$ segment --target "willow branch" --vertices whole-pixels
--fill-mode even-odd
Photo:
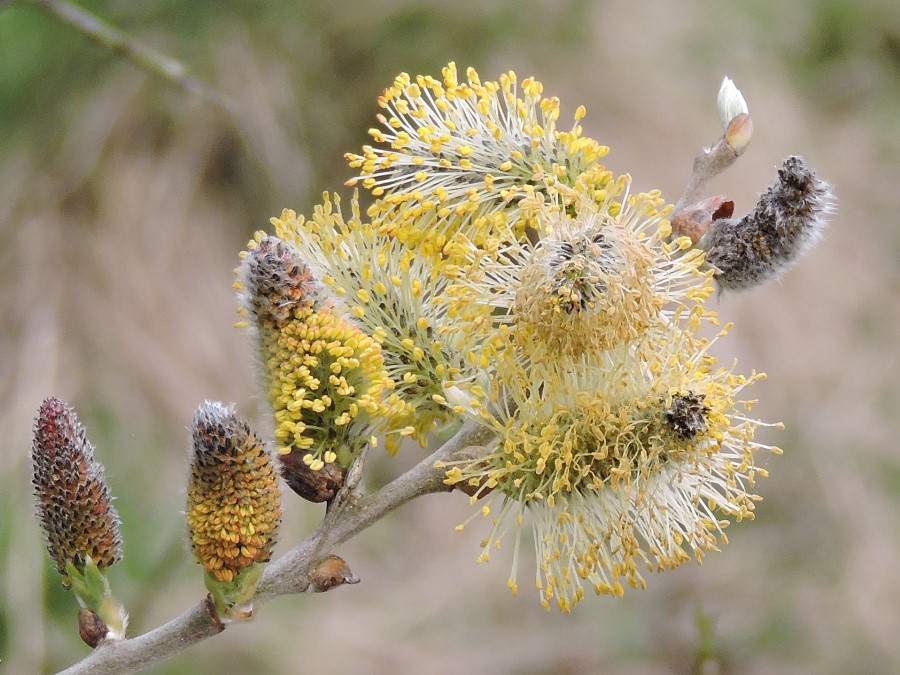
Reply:
[[[212,87],[189,75],[183,63],[156,50],[136,40],[125,32],[106,22],[82,8],[64,0],[20,0],[21,4],[29,4],[40,8],[78,31],[95,42],[110,49],[144,69],[210,101],[227,111],[227,107],[221,94]]]
[[[282,557],[268,566],[260,583],[256,599],[257,605],[284,594],[305,592],[310,586],[310,574],[317,563],[334,548],[367,528],[398,507],[425,494],[449,491],[453,489],[444,483],[445,470],[435,467],[436,462],[446,460],[467,447],[486,443],[493,432],[478,423],[468,422],[438,450],[404,474],[374,493],[347,499],[336,513],[330,514],[312,534]],[[60,675],[101,675],[109,673],[132,673],[170,657],[197,643],[223,631],[225,627],[211,614],[206,599],[178,617],[143,635],[121,641],[103,643],[83,660],[63,671]]]
[[[677,215],[685,206],[698,201],[711,180],[723,172],[735,162],[739,155],[731,148],[723,137],[716,142],[712,147],[704,149],[694,158],[691,177],[672,215]]]
[[[674,216],[683,211],[685,207],[698,201],[711,181],[728,168],[743,154],[752,136],[753,126],[749,114],[744,113],[736,116],[729,122],[723,135],[710,147],[705,148],[695,157],[692,167],[692,175],[672,214]]]

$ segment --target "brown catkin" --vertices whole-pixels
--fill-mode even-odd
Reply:
[[[48,398],[41,404],[35,423],[32,451],[33,479],[37,517],[44,531],[48,551],[67,587],[66,563],[71,562],[79,569],[83,568],[88,556],[102,571],[122,558],[120,521],[104,478],[102,466],[93,459],[94,448],[72,409],[56,398]]]

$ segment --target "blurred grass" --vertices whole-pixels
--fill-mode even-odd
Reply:
[[[156,673],[330,672],[688,673],[702,654],[713,654],[723,673],[891,672],[900,669],[900,486],[900,353],[900,232],[896,166],[900,157],[900,6],[889,0],[725,4],[702,0],[683,2],[427,1],[216,3],[106,1],[82,5],[189,66],[193,74],[222,91],[232,115],[144,72],[30,6],[0,5],[0,452],[0,658],[9,673],[49,672],[74,662],[87,651],[76,636],[74,601],[60,590],[30,513],[27,452],[33,415],[44,396],[58,395],[76,407],[98,449],[125,524],[125,562],[111,573],[114,587],[132,614],[132,632],[147,631],[196,602],[203,593],[201,576],[187,555],[181,530],[188,422],[204,397],[231,401],[265,428],[248,344],[235,329],[231,270],[249,235],[285,206],[308,212],[322,190],[339,190],[350,174],[341,155],[366,142],[377,96],[399,71],[437,73],[449,59],[491,78],[511,68],[544,81],[546,93],[562,98],[564,116],[586,104],[585,132],[611,147],[610,168],[633,174],[637,190],[657,187],[676,200],[696,151],[719,131],[713,101],[722,75],[732,76],[748,98],[757,133],[745,157],[713,186],[746,208],[771,179],[773,167],[788,153],[801,153],[836,186],[841,205],[824,243],[778,286],[719,300],[721,319],[738,324],[718,354],[771,375],[757,390],[761,418],[785,421],[788,431],[763,434],[787,452],[769,461],[757,521],[731,527],[725,552],[649,580],[649,589],[619,599],[588,598],[571,617],[544,613],[527,588],[528,566],[521,573],[521,596],[508,596],[503,551],[487,566],[472,565],[482,533],[476,522],[460,535],[452,531],[470,512],[464,497],[445,495],[418,500],[355,539],[342,552],[364,584],[320,596],[279,598],[255,620],[149,671]],[[290,502],[281,550],[311,530],[321,511]],[[412,447],[396,461],[379,460],[374,475],[394,475],[420,455]]]

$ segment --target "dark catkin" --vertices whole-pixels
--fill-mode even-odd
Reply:
[[[112,498],[104,478],[102,466],[93,459],[94,448],[73,410],[56,398],[48,398],[41,404],[35,423],[31,456],[37,517],[44,531],[47,549],[67,588],[70,584],[65,564],[70,563],[81,570],[89,557],[102,571],[122,558],[119,516],[112,504]]]
[[[720,289],[735,290],[749,289],[779,278],[793,266],[800,257],[813,248],[820,238],[826,223],[825,216],[833,211],[834,201],[830,185],[817,177],[800,156],[789,156],[782,164],[776,180],[762,195],[752,211],[739,219],[714,219],[700,244],[706,251],[706,262],[715,269],[714,277]]]

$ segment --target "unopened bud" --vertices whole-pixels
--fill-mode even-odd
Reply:
[[[753,131],[753,125],[745,99],[731,79],[726,76],[723,80],[717,99],[717,108],[724,132],[724,139],[735,155],[739,156],[743,153],[750,141]]]
[[[73,410],[57,398],[49,398],[42,403],[35,424],[32,452],[33,476],[32,480],[37,507],[37,516],[46,535],[46,545],[66,588],[70,586],[66,565],[70,563],[82,570],[88,557],[102,570],[121,560],[120,521],[104,478],[102,465],[93,458],[94,448]]]
[[[319,563],[310,574],[308,590],[312,592],[325,592],[339,585],[360,583],[360,579],[354,576],[347,563],[340,557],[336,555],[330,555]]]
[[[281,465],[281,473],[287,484],[296,494],[309,501],[316,503],[331,501],[335,496],[344,483],[347,469],[336,462],[326,462],[319,470],[313,470],[303,459],[303,453],[299,451],[293,451],[287,454],[279,454],[278,458]]]
[[[718,94],[717,103],[717,108],[723,129],[727,129],[729,125],[738,115],[745,114],[749,114],[749,109],[743,96],[732,80],[726,76],[723,80]]]
[[[106,638],[109,631],[107,625],[95,612],[81,607],[78,614],[80,636],[85,643],[92,648],[96,648],[101,641]]]
[[[749,114],[741,113],[732,119],[726,128],[724,137],[727,144],[734,153],[739,157],[745,151],[752,137],[753,129],[752,121]]]
[[[296,248],[275,237],[267,236],[260,239],[246,254],[239,271],[241,285],[244,291],[241,295],[242,306],[256,325],[280,324],[292,318],[296,310],[302,306],[312,306],[320,301],[324,293],[324,287],[314,276]]]

